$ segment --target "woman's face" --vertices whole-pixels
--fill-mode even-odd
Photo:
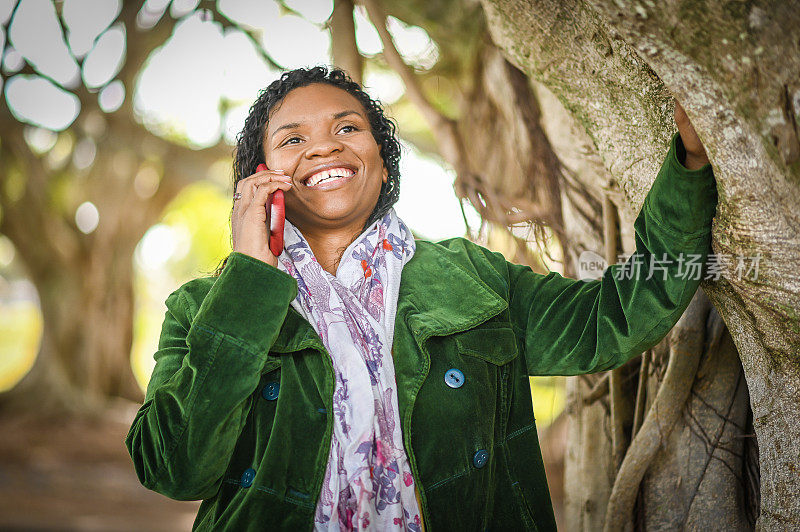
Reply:
[[[384,166],[379,147],[372,134],[365,110],[357,99],[342,89],[323,83],[316,83],[291,90],[269,117],[263,143],[265,161],[268,169],[282,171],[292,178],[294,186],[285,195],[286,217],[301,230],[352,227],[359,233],[377,203],[382,182],[387,182],[388,172]],[[320,176],[319,171],[331,170],[328,179],[315,184]]]

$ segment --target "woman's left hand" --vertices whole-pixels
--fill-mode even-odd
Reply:
[[[708,158],[704,147],[696,133],[683,108],[677,100],[675,101],[674,119],[678,129],[681,139],[686,150],[686,161],[682,163],[688,170],[695,170],[700,168],[710,162]]]

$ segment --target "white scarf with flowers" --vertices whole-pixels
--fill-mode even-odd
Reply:
[[[395,375],[391,351],[397,302],[402,269],[415,252],[416,246],[410,231],[392,209],[363,232],[345,251],[334,276],[321,267],[300,231],[286,219],[284,231],[284,248],[277,266],[298,281],[298,296],[290,303],[315,329],[331,356],[336,379],[333,400],[334,427],[326,472],[315,516],[315,530],[396,530],[421,531],[421,516],[415,493],[414,481],[403,445],[399,416]]]

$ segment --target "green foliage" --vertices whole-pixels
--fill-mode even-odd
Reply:
[[[163,223],[187,235],[189,239],[187,252],[181,257],[176,257],[168,262],[169,272],[177,279],[190,279],[203,272],[213,271],[219,261],[230,253],[230,231],[229,218],[232,205],[231,200],[216,184],[209,182],[198,182],[185,188],[167,208],[163,218]]]
[[[30,370],[36,358],[42,333],[43,322],[41,313],[35,303],[26,301],[4,305],[0,304],[0,392],[9,390]]]
[[[542,429],[548,426],[565,409],[566,397],[564,378],[558,377],[531,377],[530,382],[534,413],[538,429]]]
[[[4,177],[3,190],[4,195],[8,198],[8,202],[13,204],[23,196],[26,184],[26,177],[20,170],[18,166],[14,165],[10,166],[9,170]]]

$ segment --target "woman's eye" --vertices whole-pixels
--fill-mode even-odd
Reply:
[[[358,131],[358,128],[354,126],[350,125],[345,125],[339,130],[341,131],[345,130],[347,128],[351,128],[352,131]]]
[[[292,140],[298,139],[296,140],[302,140],[298,137],[291,137],[287,139],[283,144],[284,145],[290,144]]]

